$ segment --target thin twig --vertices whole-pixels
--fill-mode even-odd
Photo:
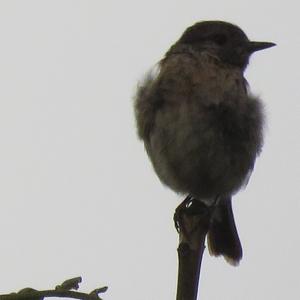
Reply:
[[[93,300],[97,299],[99,300],[101,298],[97,298],[93,295],[88,294],[80,292],[73,291],[55,290],[46,290],[42,291],[37,291],[29,293],[23,294],[10,294],[2,295],[0,296],[0,300],[24,300],[41,299],[49,297],[62,297],[75,299],[88,300]]]
[[[98,295],[107,291],[107,287],[103,287],[95,289],[91,292],[89,294],[75,291],[70,291],[73,289],[77,290],[79,288],[79,284],[82,280],[81,277],[76,277],[64,281],[62,284],[58,285],[52,290],[46,290],[40,291],[30,288],[25,288],[16,293],[0,295],[0,300],[42,300],[49,297],[60,297],[76,299],[85,300],[102,300]]]

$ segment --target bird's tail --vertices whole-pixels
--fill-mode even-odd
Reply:
[[[231,202],[231,198],[222,198],[218,203],[213,214],[207,238],[208,244],[209,253],[214,256],[218,256],[223,255],[227,262],[234,266],[238,265],[242,257],[242,247],[239,238],[234,219]]]

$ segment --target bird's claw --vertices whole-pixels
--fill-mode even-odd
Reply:
[[[199,216],[203,215],[204,216],[208,214],[211,215],[214,208],[208,206],[204,203],[196,199],[190,195],[188,195],[182,203],[176,208],[173,220],[174,220],[174,224],[176,229],[178,233],[184,230],[183,222],[182,217],[183,219],[183,215],[192,216]]]
[[[188,195],[180,205],[176,208],[173,219],[174,220],[174,224],[176,229],[178,233],[181,231],[181,226],[183,213],[186,213],[187,210],[191,204],[192,200],[193,199],[191,195]]]

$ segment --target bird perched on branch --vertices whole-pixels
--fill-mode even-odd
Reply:
[[[232,195],[247,183],[257,156],[261,151],[263,143],[263,133],[264,115],[261,101],[249,92],[247,82],[243,75],[252,53],[274,46],[274,43],[250,41],[240,28],[230,23],[219,21],[202,21],[188,28],[179,39],[167,52],[165,56],[159,63],[157,72],[148,74],[138,88],[135,100],[135,113],[139,138],[143,140],[148,155],[161,182],[180,194],[189,195],[214,209],[208,234],[208,244],[211,255],[223,255],[227,261],[235,266],[242,257],[242,249],[234,221],[231,203]]]

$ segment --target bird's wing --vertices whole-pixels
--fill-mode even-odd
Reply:
[[[134,101],[134,107],[137,126],[138,134],[139,138],[143,140],[148,140],[151,132],[154,125],[156,113],[162,105],[163,100],[159,92],[159,89],[157,85],[157,79],[159,72],[159,67],[157,66],[149,72],[148,72],[142,82],[139,83]]]
[[[135,112],[139,137],[144,140],[148,140],[154,127],[157,113],[166,104],[171,106],[192,101],[196,104],[207,105],[214,105],[224,101],[224,97],[228,97],[228,93],[232,93],[236,97],[241,93],[245,93],[244,85],[241,74],[237,71],[236,73],[221,66],[217,58],[205,52],[201,53],[195,53],[184,49],[183,51],[173,52],[160,63],[158,71],[148,74],[139,86],[135,99]]]
[[[172,54],[172,55],[166,59],[162,60],[155,70],[148,73],[145,77],[143,81],[139,84],[135,98],[135,105],[134,103],[136,121],[137,121],[138,136],[145,141],[149,140],[151,132],[154,127],[157,112],[163,107],[166,102],[172,103],[173,102],[186,101],[190,92],[190,82],[191,78],[190,74],[190,66],[194,66],[196,62],[195,58],[187,52]]]

